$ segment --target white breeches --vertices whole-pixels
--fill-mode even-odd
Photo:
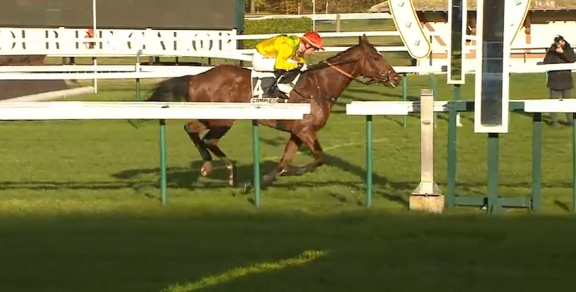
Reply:
[[[258,71],[263,72],[268,71],[270,72],[275,71],[275,67],[276,59],[275,57],[266,57],[256,51],[253,55],[252,60],[252,66],[255,71]],[[298,63],[297,62],[297,61],[289,59],[288,62]]]
[[[260,72],[269,71],[274,71],[274,70],[276,59],[275,57],[266,57],[256,51],[253,55],[252,60],[252,66],[255,71],[262,71]]]

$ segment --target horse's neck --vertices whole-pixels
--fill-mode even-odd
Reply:
[[[336,99],[342,94],[352,81],[350,77],[338,71],[338,69],[343,71],[355,78],[357,77],[357,63],[349,63],[338,65],[338,60],[334,61],[330,61],[330,63],[334,63],[336,68],[331,68],[329,65],[325,68],[317,70],[310,73],[318,75],[312,76],[313,80],[317,83],[323,79],[329,81],[322,84],[316,84],[320,89],[322,97],[328,97]]]

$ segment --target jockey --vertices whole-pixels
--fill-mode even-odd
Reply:
[[[291,82],[299,73],[305,62],[304,57],[318,50],[325,50],[322,46],[322,39],[318,33],[314,32],[308,32],[301,37],[290,35],[279,35],[262,41],[256,45],[256,51],[253,56],[252,65],[254,70],[259,71],[274,71],[276,79],[273,85],[267,90],[266,95],[274,97],[280,97],[288,100],[288,96],[279,91],[277,86],[280,82],[285,83]]]

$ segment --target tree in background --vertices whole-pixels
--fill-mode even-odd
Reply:
[[[312,14],[313,5],[312,0],[251,0],[246,2],[246,12],[255,13],[280,14]],[[383,2],[383,0],[316,0],[316,14],[323,13],[358,13],[367,12],[370,7],[379,3]]]

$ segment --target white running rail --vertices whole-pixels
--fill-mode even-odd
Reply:
[[[310,104],[282,103],[272,104],[235,103],[178,103],[156,102],[78,102],[60,101],[58,102],[0,102],[0,120],[96,120],[157,119],[185,120],[196,119],[221,119],[225,117],[229,119],[259,120],[264,119],[285,120],[302,119],[304,115],[310,113]]]

